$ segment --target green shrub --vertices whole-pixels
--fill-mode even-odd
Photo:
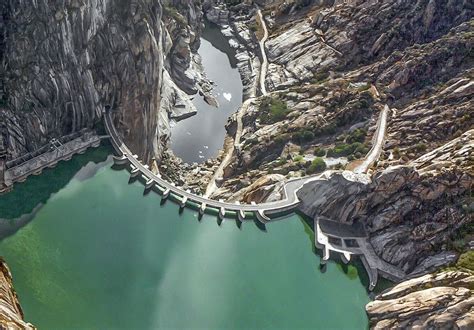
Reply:
[[[325,168],[327,167],[325,162],[322,158],[318,157],[313,160],[311,164],[307,170],[307,173],[310,174],[322,172],[327,169]]]
[[[272,124],[280,121],[286,118],[286,117],[289,112],[289,108],[288,110],[286,103],[276,98],[269,97],[265,97],[262,101],[259,107],[260,114],[259,118],[262,124]]]
[[[289,135],[287,134],[281,134],[277,136],[276,136],[274,140],[275,143],[279,145],[285,144],[289,139]]]
[[[283,158],[278,158],[276,162],[275,161],[275,166],[281,166],[287,163],[287,159]]]
[[[349,144],[343,143],[342,144],[338,144],[333,148],[328,151],[328,156],[333,157],[337,157],[348,156],[354,153],[355,149],[359,147],[360,143]]]
[[[328,125],[323,127],[321,131],[321,135],[330,135],[335,134],[336,130],[336,127],[334,123],[332,123]]]
[[[423,152],[427,150],[427,146],[423,143],[419,143],[415,146],[415,150],[418,152]]]
[[[359,142],[355,142],[350,144],[345,143],[341,143],[337,144],[334,148],[328,150],[327,155],[330,157],[347,157],[353,155],[357,156],[356,157],[356,158],[360,158],[366,154],[368,153],[369,149],[366,145]]]
[[[295,157],[294,160],[296,162],[301,162],[303,160],[303,156],[301,155],[299,155]]]
[[[369,83],[366,83],[361,85],[356,89],[360,92],[363,92],[369,90],[371,86]]]
[[[458,260],[456,266],[459,268],[467,269],[473,271],[474,271],[474,251],[468,251],[461,255]]]
[[[164,15],[165,15],[175,20],[178,24],[182,26],[186,26],[187,25],[187,21],[185,17],[181,14],[179,12],[176,8],[171,6],[172,5],[165,5],[163,9],[164,9]]]
[[[346,139],[346,142],[349,143],[360,142],[360,143],[364,142],[367,134],[367,131],[363,129],[357,129],[353,131],[352,131]]]
[[[326,155],[326,151],[323,149],[319,147],[317,147],[314,151],[314,155],[320,157],[324,157]]]
[[[395,158],[400,158],[400,151],[399,147],[395,147],[393,150],[393,154]]]
[[[293,133],[292,138],[292,140],[298,143],[303,143],[311,141],[315,138],[315,134],[311,131],[304,129]]]

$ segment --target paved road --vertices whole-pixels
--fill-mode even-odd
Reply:
[[[378,119],[377,128],[373,140],[373,145],[371,149],[367,155],[362,163],[354,169],[354,173],[366,173],[370,167],[375,161],[379,159],[382,149],[385,137],[387,124],[387,119],[390,108],[386,104]]]

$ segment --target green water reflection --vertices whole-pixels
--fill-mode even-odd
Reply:
[[[370,300],[355,268],[345,271],[335,263],[329,263],[324,273],[319,270],[319,258],[313,251],[310,228],[297,216],[267,226],[267,232],[262,232],[252,223],[243,225],[240,231],[232,221],[224,221],[221,227],[217,226],[215,217],[206,216],[199,222],[195,211],[186,210],[181,214],[173,203],[160,204],[159,196],[153,193],[143,197],[143,186],[139,183],[128,184],[128,172],[111,170],[110,161],[103,163],[109,148],[101,148],[62,165],[56,169],[16,187],[15,192],[0,198],[0,218],[17,217],[23,212],[31,212],[37,202],[45,203],[23,227],[0,243],[0,253],[10,265],[27,320],[44,329],[84,328],[103,329],[209,328],[220,329],[278,328],[365,329],[368,321],[363,307]]]

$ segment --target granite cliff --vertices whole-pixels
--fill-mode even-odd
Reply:
[[[182,119],[196,111],[186,93],[194,93],[207,83],[199,70],[200,59],[193,55],[199,45],[202,12],[199,3],[184,0],[168,1],[139,0],[125,1],[81,1],[71,0],[32,3],[25,1],[5,1],[0,5],[2,16],[2,99],[0,111],[2,140],[7,153],[7,160],[14,159],[48,144],[51,139],[77,132],[84,128],[100,129],[103,109],[110,108],[117,112],[117,124],[127,143],[147,163],[154,158],[159,159],[169,137],[169,119]]]
[[[431,275],[427,275],[404,282],[378,295],[374,301],[369,303],[366,308],[370,319],[372,329],[403,328],[438,329],[471,329],[474,325],[474,299],[473,295],[474,277],[472,273],[460,270],[450,270]]]
[[[12,277],[9,269],[3,259],[0,259],[0,328],[5,329],[21,329],[30,330],[37,329],[32,325],[24,321],[23,318],[23,312],[19,303],[18,298],[12,284]]]

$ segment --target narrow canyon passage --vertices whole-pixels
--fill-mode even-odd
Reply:
[[[239,73],[236,67],[235,53],[217,26],[207,23],[202,35],[199,53],[202,58],[204,69],[209,79],[214,82],[214,93],[219,104],[218,108],[208,105],[198,93],[194,98],[193,102],[197,109],[197,114],[174,124],[171,133],[171,149],[174,154],[188,163],[201,163],[207,159],[216,157],[223,144],[226,133],[225,126],[229,117],[238,110],[242,102],[242,84]]]

